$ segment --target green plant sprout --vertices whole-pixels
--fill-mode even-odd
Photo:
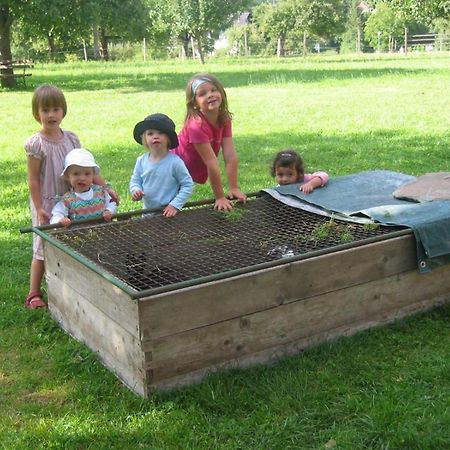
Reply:
[[[230,211],[222,211],[224,210],[216,211],[216,210],[212,213],[214,214],[229,221],[234,222],[240,221],[247,212],[245,209],[234,208]]]

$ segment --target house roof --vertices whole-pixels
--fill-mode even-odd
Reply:
[[[242,13],[241,13],[235,23],[237,25],[245,25],[249,23],[250,22],[251,14],[250,12],[244,12]]]
[[[358,9],[363,13],[369,13],[373,10],[372,9],[368,3],[364,1],[361,1],[357,6]]]

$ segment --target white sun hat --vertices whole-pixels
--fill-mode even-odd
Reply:
[[[64,176],[67,170],[70,166],[74,165],[82,167],[90,167],[94,168],[95,174],[99,174],[99,167],[96,163],[94,157],[91,152],[85,149],[81,148],[75,148],[68,153],[65,158],[65,164],[64,169],[61,176]]]

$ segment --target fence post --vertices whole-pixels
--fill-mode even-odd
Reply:
[[[406,26],[404,29],[404,52],[405,56],[407,56],[408,50],[407,42],[408,38],[408,29]]]
[[[87,55],[86,43],[84,39],[83,40],[83,47],[84,61],[87,61],[88,60]]]
[[[359,53],[361,52],[361,30],[359,26],[358,25],[357,32],[357,37],[356,48],[356,52]]]
[[[245,56],[248,56],[249,54],[248,47],[247,30],[245,30],[244,35],[244,52]]]
[[[306,57],[307,50],[306,45],[307,38],[307,34],[306,29],[303,34],[303,57]]]

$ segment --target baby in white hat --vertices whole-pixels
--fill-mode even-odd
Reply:
[[[94,178],[99,172],[99,167],[96,163],[93,155],[88,150],[81,148],[75,148],[66,155],[64,169],[61,175],[67,179],[72,187],[70,191],[64,194],[62,198],[55,206],[52,211],[52,215],[50,223],[54,224],[58,223],[68,227],[73,221],[77,221],[85,219],[91,219],[103,217],[103,219],[109,221],[117,208],[117,204],[112,200],[105,187],[100,185],[94,184]]]

